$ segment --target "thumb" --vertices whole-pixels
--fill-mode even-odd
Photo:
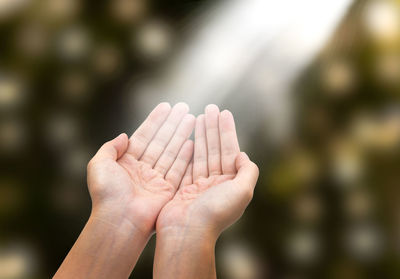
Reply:
[[[93,159],[99,160],[110,159],[115,160],[115,161],[123,155],[127,149],[129,141],[128,142],[128,137],[124,132],[117,137],[112,140],[107,142],[101,146],[101,147],[96,154]]]
[[[238,171],[234,180],[239,184],[243,186],[247,185],[253,188],[255,187],[259,174],[259,170],[256,164],[252,162],[249,158],[246,153],[242,152],[236,157],[236,167],[237,171]]]

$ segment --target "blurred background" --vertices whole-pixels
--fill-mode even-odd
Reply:
[[[272,0],[113,0],[91,1],[69,0],[0,0],[0,278],[48,278],[53,275],[78,236],[89,215],[91,204],[85,181],[86,164],[103,142],[123,132],[131,134],[153,106],[162,101],[187,101],[194,114],[199,114],[209,102],[234,112],[241,146],[259,165],[261,173],[253,201],[240,221],[223,234],[216,247],[218,278],[246,279],[261,278],[400,278],[400,0],[390,0],[280,1]],[[155,240],[153,236],[134,271],[132,278],[151,278]]]

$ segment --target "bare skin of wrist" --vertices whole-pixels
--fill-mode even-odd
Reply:
[[[183,227],[169,227],[157,232],[157,241],[154,264],[154,278],[216,278],[215,257],[215,245],[218,237],[214,231],[197,228]]]
[[[53,278],[128,278],[141,253],[150,237],[145,235],[125,219],[120,219],[116,218],[111,222],[109,218],[100,214],[91,214],[89,219],[82,232],[61,266]]]

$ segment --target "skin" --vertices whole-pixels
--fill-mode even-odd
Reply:
[[[194,156],[193,161],[188,167],[185,175],[175,196],[163,208],[158,217],[156,226],[157,240],[153,274],[155,278],[216,278],[214,249],[217,240],[222,231],[240,218],[252,197],[259,172],[257,166],[249,160],[246,154],[240,152],[232,114],[226,110],[220,113],[218,107],[214,105],[208,105],[205,110],[205,115],[199,115],[196,121]]]
[[[185,103],[179,103],[172,108],[166,103],[161,103],[152,111],[144,122],[128,140],[127,134],[122,134],[116,138],[104,144],[88,164],[88,186],[92,201],[92,211],[88,221],[76,242],[53,278],[127,278],[130,274],[148,240],[154,231],[157,218],[161,210],[174,196],[179,186],[193,154],[193,142],[188,139],[194,127],[195,117],[187,113],[189,109]]]
[[[154,269],[154,278],[215,278],[215,259],[214,252],[216,240],[223,230],[239,218],[252,198],[254,187],[258,177],[258,169],[244,153],[240,153],[232,114],[228,111],[219,112],[219,108],[214,105],[207,106],[205,115],[200,115],[195,122],[194,116],[188,114],[187,104],[179,103],[172,108],[166,103],[162,103],[155,108],[129,140],[125,133],[104,144],[88,164],[88,186],[92,201],[92,211],[89,219],[81,234],[53,278],[127,278],[130,274],[147,242],[156,228],[157,234],[157,242]],[[195,144],[188,139],[196,123]]]

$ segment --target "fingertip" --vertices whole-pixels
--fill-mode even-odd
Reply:
[[[196,119],[196,117],[192,114],[188,114],[186,115],[185,115],[183,119],[185,121],[192,122],[194,123]]]
[[[200,114],[199,116],[198,114],[196,121],[199,122],[204,121],[205,115],[204,114]]]
[[[176,109],[186,113],[189,112],[189,108],[188,104],[187,104],[183,102],[178,102],[178,103],[174,105],[173,109]]]
[[[236,169],[238,170],[242,167],[243,167],[246,162],[250,160],[246,153],[244,152],[240,152],[236,157]]]
[[[233,117],[232,113],[228,110],[227,111],[226,109],[222,111],[221,114],[220,114],[222,118],[228,118]]]
[[[125,144],[126,144],[127,147],[129,144],[129,136],[125,133],[123,133],[123,137],[122,135]]]
[[[221,112],[220,115],[219,119],[220,125],[223,128],[232,128],[234,125],[234,120],[233,115],[229,110],[225,110]]]
[[[124,140],[128,140],[128,137],[126,133],[122,133],[116,138]]]
[[[219,119],[219,126],[221,131],[234,131],[235,129],[235,123],[233,115],[229,110],[225,110],[221,112]]]
[[[171,106],[169,102],[163,102],[159,104],[156,106],[156,110],[157,109],[164,111],[169,111],[171,108]]]
[[[210,104],[206,106],[205,109],[205,113],[207,114],[212,113],[214,112],[219,113],[219,107],[217,105],[213,104]]]
[[[120,134],[116,137],[108,141],[108,143],[114,143],[118,144],[122,143],[126,141],[128,137],[127,136],[125,133],[122,133]]]
[[[121,133],[115,140],[116,142],[115,147],[117,151],[117,157],[119,158],[125,152],[127,148],[129,143],[129,139],[126,133]]]
[[[185,143],[186,145],[190,147],[194,147],[194,141],[190,139],[188,139]]]

